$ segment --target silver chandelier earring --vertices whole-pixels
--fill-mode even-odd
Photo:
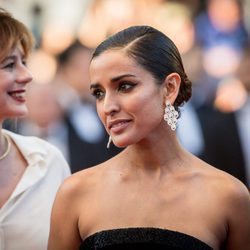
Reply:
[[[107,145],[107,150],[109,148],[112,141],[112,139],[110,135],[109,138]]]
[[[168,100],[167,99],[166,104],[164,116],[164,119],[174,132],[176,130],[177,120],[179,115],[178,113]]]

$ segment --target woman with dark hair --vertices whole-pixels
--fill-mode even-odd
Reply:
[[[26,104],[26,92],[27,86],[32,80],[32,76],[26,65],[27,58],[32,49],[34,41],[32,35],[23,23],[19,22],[6,11],[0,7],[0,250],[46,250],[48,241],[51,209],[57,191],[59,186],[66,177],[70,175],[69,168],[61,153],[55,147],[44,141],[35,137],[26,137],[3,129],[3,122],[7,119],[14,119],[25,116],[28,112]]]
[[[110,137],[109,143],[113,142],[116,146],[125,148],[120,154],[99,165],[77,173],[66,180],[59,190],[53,207],[49,245],[49,250],[80,249],[169,249],[173,250],[230,249],[250,249],[250,202],[248,190],[240,181],[200,160],[183,149],[177,139],[175,132],[179,111],[178,107],[191,97],[191,83],[185,73],[180,55],[174,43],[162,33],[152,27],[144,26],[135,26],[124,30],[110,37],[98,46],[93,55],[90,67],[91,91],[96,98],[97,112]]]

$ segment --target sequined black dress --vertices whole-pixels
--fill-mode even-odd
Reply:
[[[86,238],[82,243],[79,250],[212,250],[212,248],[205,243],[198,239],[192,236],[182,233],[170,230],[155,228],[124,228],[122,229],[118,229],[106,230],[98,232]]]

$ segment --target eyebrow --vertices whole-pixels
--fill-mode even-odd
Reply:
[[[4,63],[9,60],[15,60],[16,56],[12,55],[5,57],[0,63]]]
[[[122,79],[122,78],[129,77],[136,77],[135,75],[131,74],[124,74],[113,78],[112,77],[110,81],[113,83],[118,81]],[[93,83],[90,85],[90,89],[99,87],[101,85],[98,83]]]

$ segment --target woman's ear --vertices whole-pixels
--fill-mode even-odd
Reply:
[[[181,78],[179,74],[177,73],[170,73],[165,79],[163,83],[164,93],[165,101],[167,100],[172,104],[174,103],[178,95],[180,87],[181,82]]]

